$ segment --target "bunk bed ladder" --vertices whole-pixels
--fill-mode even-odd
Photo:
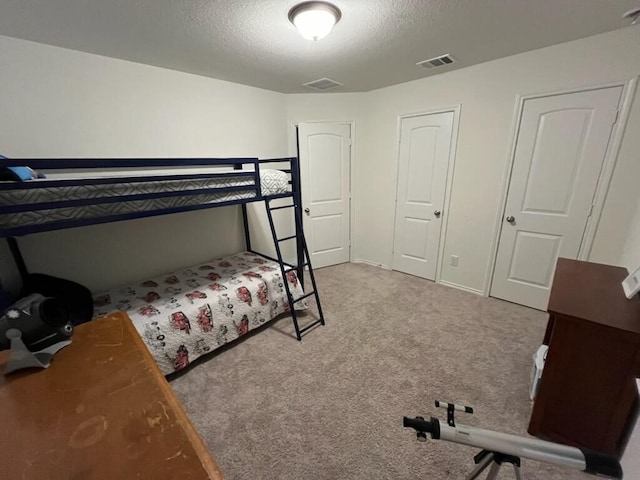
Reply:
[[[304,333],[319,324],[324,326],[325,322],[316,285],[315,278],[308,251],[302,225],[302,220],[299,207],[296,203],[289,205],[274,207],[270,207],[270,200],[266,199],[265,201],[268,218],[275,246],[278,262],[279,262],[284,285],[296,333],[297,338],[300,342]],[[273,219],[272,211],[290,208],[294,209],[295,224],[296,232],[300,232],[299,235],[293,235],[281,238],[278,238]],[[296,303],[313,295],[315,297],[319,318],[310,324],[300,328],[296,311],[294,307]],[[312,290],[295,299],[292,296],[286,276],[287,272],[296,271],[302,286],[303,284],[304,267],[308,267]],[[284,263],[280,246],[280,242],[296,238],[298,242],[298,246],[301,246],[303,256],[298,255],[298,262],[303,261],[296,266],[294,266]]]

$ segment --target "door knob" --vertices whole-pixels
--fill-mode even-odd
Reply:
[[[309,208],[305,208],[304,211],[304,212],[308,214],[310,213],[310,209]]]
[[[515,222],[515,218],[512,216],[507,216],[506,219],[506,221],[510,223],[514,223]]]
[[[436,210],[433,212],[435,217],[440,217],[441,213],[441,211],[440,210]]]

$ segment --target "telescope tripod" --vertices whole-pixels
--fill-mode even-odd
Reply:
[[[520,471],[520,458],[516,456],[508,455],[498,452],[492,452],[487,450],[483,450],[473,457],[476,464],[476,467],[466,476],[465,480],[475,480],[489,467],[489,471],[486,480],[496,480],[500,469],[504,463],[509,463],[513,465],[516,480],[521,480]]]

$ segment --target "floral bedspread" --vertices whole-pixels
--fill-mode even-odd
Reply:
[[[165,375],[187,367],[191,361],[243,335],[289,309],[279,264],[249,252],[218,259],[177,272],[150,279],[137,284],[108,291],[94,296],[94,316],[99,317],[116,310],[125,310],[162,371]],[[293,298],[298,298],[303,292],[295,272],[291,271],[286,275]],[[306,308],[306,301],[296,303],[296,308]]]

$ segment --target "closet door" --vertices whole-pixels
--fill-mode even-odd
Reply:
[[[348,262],[350,258],[350,180],[351,128],[349,124],[341,123],[299,123],[298,128],[299,152],[301,171],[301,187],[304,230],[313,267],[318,268]]]
[[[516,144],[508,193],[490,295],[496,297],[542,310],[546,309],[558,257],[577,259],[592,206],[595,192],[617,113],[623,87],[611,87],[587,91],[529,99],[524,102]]]
[[[404,118],[401,120],[398,176],[394,240],[393,269],[435,281],[439,247],[448,167],[450,157],[454,112],[445,112]]]

